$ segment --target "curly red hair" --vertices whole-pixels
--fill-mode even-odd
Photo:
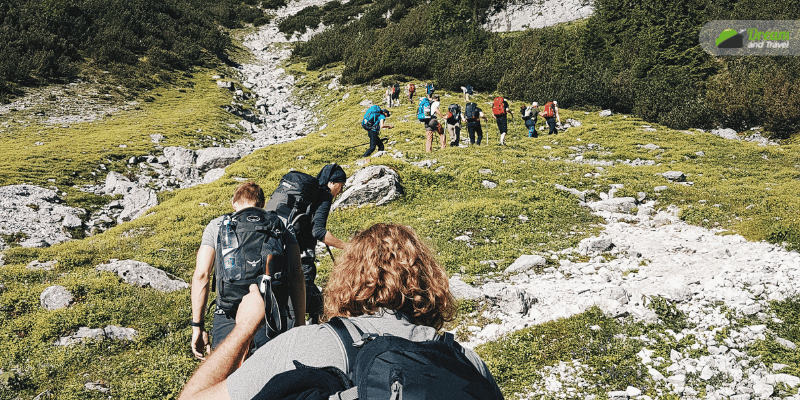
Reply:
[[[434,258],[431,251],[411,228],[399,224],[378,223],[354,236],[334,267],[325,292],[325,312],[327,319],[335,316],[351,317],[367,314],[373,314],[382,308],[400,311],[409,316],[413,323],[441,329],[444,323],[452,320],[455,313],[455,301],[450,291],[447,274]]]

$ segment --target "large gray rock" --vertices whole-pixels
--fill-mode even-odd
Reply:
[[[589,253],[601,253],[610,250],[614,245],[612,239],[608,238],[602,238],[592,237],[581,240],[578,245],[578,250],[582,252],[584,250]]]
[[[195,167],[195,161],[197,158],[197,153],[192,150],[180,147],[166,147],[164,150],[164,156],[167,160],[173,176],[181,180],[187,180],[198,179],[199,173]]]
[[[65,308],[74,302],[74,297],[69,290],[62,286],[55,285],[47,288],[40,294],[40,303],[41,307],[47,310],[55,310]]]
[[[107,174],[104,187],[103,192],[107,194],[117,194],[124,195],[130,192],[137,185],[125,176],[119,173],[111,171]]]
[[[623,197],[619,198],[611,198],[595,202],[586,203],[593,211],[597,212],[604,211],[618,213],[630,213],[636,206],[636,199],[632,197]]]
[[[685,182],[686,180],[686,176],[683,172],[679,171],[668,171],[661,174],[666,179],[673,182]]]
[[[202,171],[206,171],[217,168],[223,168],[235,162],[241,158],[241,153],[239,149],[222,147],[212,147],[210,148],[202,149],[197,151],[197,157],[195,162],[196,168]]]
[[[534,297],[528,295],[527,292],[516,287],[509,287],[506,283],[494,282],[482,285],[481,290],[484,295],[492,300],[495,305],[500,308],[501,312],[509,315],[522,314],[526,314],[532,305],[539,301]]]
[[[592,0],[528,0],[519,2],[507,2],[504,9],[490,13],[484,26],[485,29],[495,32],[519,31],[527,29],[536,29],[585,18],[590,16],[593,12]]]
[[[138,334],[136,330],[132,328],[127,328],[115,326],[107,326],[104,328],[96,328],[92,329],[87,327],[80,327],[75,334],[59,338],[54,344],[57,346],[67,346],[77,344],[89,340],[101,340],[105,339],[118,340],[133,340]]]
[[[358,206],[373,203],[377,206],[385,204],[399,197],[404,194],[404,189],[401,183],[399,175],[392,169],[388,167],[380,165],[371,165],[357,172],[347,180],[345,191],[333,205],[334,209],[341,207]]]
[[[116,273],[125,282],[129,284],[141,287],[149,287],[164,292],[170,292],[189,288],[189,284],[182,280],[171,276],[163,271],[143,262],[132,260],[117,260],[107,264],[98,265],[96,269],[100,271],[106,271]]]
[[[117,218],[117,223],[121,224],[124,222],[133,220],[145,214],[147,210],[157,205],[158,205],[157,193],[154,190],[146,188],[135,188],[123,198],[122,202],[123,210]]]
[[[69,229],[77,229],[82,227],[82,216],[86,214],[86,210],[64,206],[56,191],[32,185],[12,185],[0,187],[0,234],[22,238],[20,245],[24,247],[46,247],[73,239]],[[4,249],[11,244],[0,241],[0,250]]]
[[[454,297],[458,300],[466,299],[467,300],[482,300],[484,297],[480,289],[474,287],[464,282],[459,276],[455,276],[449,279],[450,290]]]
[[[518,259],[513,262],[510,266],[505,269],[505,273],[514,274],[524,272],[537,266],[542,266],[546,265],[546,259],[539,255],[521,255]]]

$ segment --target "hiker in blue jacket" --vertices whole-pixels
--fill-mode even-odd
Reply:
[[[384,146],[379,136],[380,129],[391,129],[394,127],[385,123],[385,119],[391,115],[389,111],[385,109],[381,109],[380,106],[374,105],[368,108],[362,120],[362,126],[368,133],[370,141],[369,147],[361,157],[368,157],[377,147],[378,151],[384,151]]]
[[[416,342],[431,340],[437,337],[436,331],[454,318],[456,303],[450,291],[447,274],[434,258],[433,253],[411,228],[395,224],[379,223],[353,236],[349,245],[337,260],[326,289],[325,308],[327,317],[345,317],[365,333],[382,335],[389,334]],[[347,351],[335,330],[328,324],[304,326],[289,330],[266,344],[237,369],[237,362],[252,336],[264,319],[264,304],[257,289],[253,284],[250,294],[243,299],[237,318],[237,325],[226,341],[200,366],[184,388],[180,399],[198,398],[227,399],[254,399],[269,392],[268,382],[277,374],[295,369],[294,361],[312,367],[334,367],[348,373],[348,358]],[[489,396],[484,398],[503,399],[502,395],[486,365],[474,352],[454,343],[455,350],[460,352],[484,379]]]

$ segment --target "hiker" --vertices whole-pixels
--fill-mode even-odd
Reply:
[[[426,94],[429,99],[433,99],[433,95],[435,90],[435,88],[433,84],[429,82],[427,82],[426,85]]]
[[[560,126],[561,124],[559,112],[557,105],[557,101],[552,101],[545,104],[543,111],[538,114],[544,118],[546,122],[549,127],[548,135],[553,134],[557,134],[556,123]]]
[[[423,348],[431,339],[449,344],[430,351],[434,355],[450,355],[437,364],[427,365],[420,363],[410,369],[407,364],[393,371],[406,378],[404,382],[390,381],[376,382],[387,390],[398,383],[406,385],[406,394],[419,393],[415,398],[443,398],[443,396],[424,396],[426,391],[443,391],[452,398],[502,399],[502,395],[486,365],[474,352],[452,341],[452,334],[437,335],[436,331],[455,317],[456,303],[450,290],[446,272],[434,258],[433,253],[411,228],[396,224],[379,223],[355,234],[333,268],[326,290],[325,303],[326,318],[332,318],[327,324],[306,326],[288,331],[261,348],[238,368],[234,362],[264,319],[262,299],[255,287],[243,300],[237,326],[227,341],[200,366],[184,387],[180,399],[200,398],[239,399],[268,398],[285,398],[280,391],[288,386],[298,394],[321,384],[319,378],[298,381],[296,377],[305,372],[318,373],[338,369],[346,374],[372,360],[357,358],[358,351],[368,351],[368,346],[380,343],[400,343]],[[366,344],[361,348],[351,345],[353,333],[357,335],[363,331]],[[433,377],[415,386],[415,378]],[[452,375],[461,380],[458,385],[451,385]],[[320,392],[318,398],[326,398],[334,393]],[[413,352],[405,360],[412,360],[421,353]],[[450,375],[439,371],[458,371]],[[302,366],[315,368],[312,372]]]
[[[416,89],[416,87],[414,83],[413,82],[409,82],[407,86],[407,91],[409,103],[413,105],[413,96]]]
[[[275,211],[285,222],[288,230],[294,234],[301,253],[300,260],[305,281],[306,303],[305,311],[309,314],[311,323],[318,323],[322,313],[322,295],[315,284],[316,271],[316,246],[318,241],[342,250],[348,244],[334,236],[327,228],[327,222],[333,201],[342,191],[347,178],[346,174],[340,165],[333,163],[322,168],[316,177],[297,171],[291,171],[284,176],[264,208],[269,211]]]
[[[483,137],[483,132],[480,120],[489,121],[482,111],[475,102],[466,103],[464,117],[467,123],[467,128],[471,146],[475,144],[480,145]],[[477,142],[476,139],[476,133],[477,135]]]
[[[445,120],[447,124],[447,129],[450,135],[451,140],[450,145],[451,147],[458,146],[460,142],[461,121],[463,120],[463,115],[462,115],[460,106],[457,104],[450,104],[448,107],[448,111]]]
[[[444,133],[444,128],[439,121],[440,117],[443,121],[445,116],[441,114],[439,96],[437,95],[433,95],[433,101],[430,107],[430,117],[425,123],[426,137],[425,150],[428,154],[432,151],[432,147],[434,132],[438,133],[439,139],[440,149],[446,149],[446,137]]]
[[[391,98],[392,104],[390,106],[395,107],[400,105],[400,101],[399,98],[401,90],[399,83],[396,82],[392,87],[392,93]]]
[[[393,87],[391,85],[389,86],[388,86],[384,94],[384,100],[386,103],[386,107],[389,108],[392,106]]]
[[[497,124],[498,130],[500,134],[500,145],[506,145],[505,141],[505,137],[507,132],[507,115],[510,114],[513,119],[513,113],[509,107],[508,102],[501,96],[497,96],[494,100],[492,108],[492,114]]]
[[[231,202],[234,213],[224,215],[212,220],[204,230],[201,243],[196,256],[196,265],[191,284],[192,330],[191,349],[196,358],[202,359],[210,351],[208,334],[205,330],[204,318],[208,299],[209,278],[214,268],[217,303],[211,334],[211,348],[216,349],[235,327],[235,319],[241,299],[248,291],[249,284],[255,282],[258,276],[264,274],[271,275],[276,285],[274,291],[281,314],[282,327],[305,325],[304,318],[292,322],[288,318],[288,295],[291,299],[293,309],[304,315],[305,309],[305,292],[298,244],[290,233],[279,238],[261,233],[267,230],[279,229],[282,233],[286,228],[277,216],[263,210],[265,198],[263,191],[256,183],[250,181],[241,184],[235,189]],[[263,327],[251,336],[256,349],[269,342],[271,334]],[[235,235],[238,243],[233,250],[223,242],[228,233]],[[241,274],[241,280],[231,276],[231,272]],[[232,256],[230,264],[224,252]],[[244,261],[261,260],[255,264]],[[231,226],[233,231],[226,231]]]
[[[540,111],[538,107],[538,102],[533,101],[531,106],[527,107],[523,106],[521,110],[521,114],[525,125],[528,130],[528,138],[534,138],[538,137],[538,133],[536,131],[536,124],[538,116]]]
[[[474,92],[473,87],[469,84],[466,85],[461,87],[464,97],[465,102],[469,102],[469,96],[473,94]]]
[[[381,109],[380,106],[374,105],[368,108],[362,120],[362,127],[367,131],[370,140],[369,147],[362,156],[362,158],[370,156],[377,146],[378,151],[384,151],[383,141],[379,137],[380,129],[391,129],[394,127],[385,123],[385,119],[391,115],[389,111],[385,109]]]

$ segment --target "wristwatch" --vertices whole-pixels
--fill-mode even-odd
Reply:
[[[190,326],[195,327],[204,327],[204,323],[202,321],[200,322],[194,322],[192,319],[190,322]]]

